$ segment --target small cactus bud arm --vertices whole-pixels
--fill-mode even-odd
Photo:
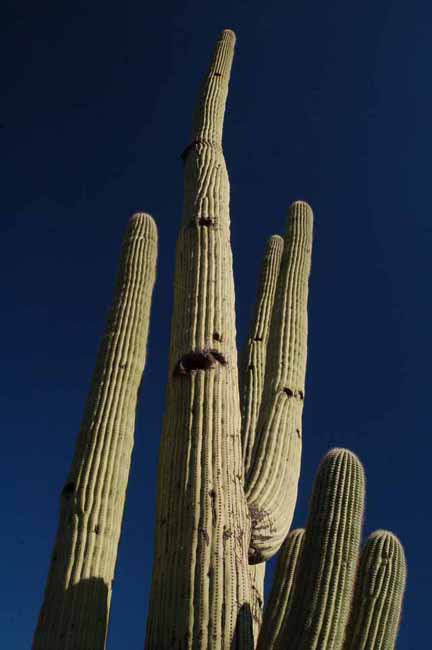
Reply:
[[[247,558],[250,525],[243,487],[233,277],[229,214],[229,182],[222,149],[213,147],[206,139],[221,138],[222,122],[234,45],[234,35],[226,30],[218,42],[196,113],[194,132],[200,139],[185,156],[183,219],[177,243],[173,316],[171,330],[169,373],[159,461],[155,551],[146,643],[147,650],[167,650],[174,647],[198,650],[218,650],[239,642],[238,648],[248,647],[252,640],[252,628],[250,612],[250,588]]]
[[[276,650],[281,643],[280,634],[291,604],[294,591],[294,581],[300,555],[302,550],[304,537],[304,528],[291,531],[281,547],[273,579],[270,595],[265,608],[263,624],[258,642],[257,650]]]
[[[111,594],[132,452],[137,395],[145,362],[151,300],[156,271],[157,233],[153,219],[148,215],[136,213],[130,221],[123,247],[114,301],[101,345],[70,472],[61,495],[60,519],[42,607],[34,639],[34,650],[89,648],[103,650],[106,638]]]
[[[249,559],[250,563],[260,562],[273,556],[280,547],[288,532],[291,524],[297,496],[297,487],[300,469],[302,416],[305,388],[308,325],[307,316],[308,282],[311,263],[313,216],[311,208],[305,202],[297,201],[289,208],[288,225],[277,286],[268,346],[264,389],[250,470],[246,478],[246,493],[252,521],[252,532]]]
[[[282,647],[291,650],[341,650],[352,599],[360,543],[364,502],[365,481],[363,468],[359,460],[351,451],[335,448],[324,457],[316,477],[302,551],[296,576],[293,598],[281,635]]]
[[[255,311],[251,326],[249,335],[240,366],[240,389],[242,420],[242,444],[245,475],[249,473],[255,440],[257,422],[260,408],[264,382],[268,340],[272,313],[283,248],[283,239],[278,235],[273,235],[269,240],[266,247],[262,268]]]
[[[355,590],[353,603],[344,646],[344,650],[391,650],[395,648],[406,581],[406,563],[403,547],[395,535],[386,531],[376,531],[368,539],[361,555],[360,564]]]

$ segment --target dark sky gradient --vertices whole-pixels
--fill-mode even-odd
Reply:
[[[431,224],[432,4],[427,0],[379,0],[219,1],[27,2],[19,0],[2,5],[0,51],[2,63],[0,129],[2,159],[1,228],[2,328],[1,416],[4,446],[1,454],[2,504],[0,619],[2,646],[10,650],[29,648],[41,601],[57,519],[59,492],[66,476],[99,341],[111,297],[121,239],[129,215],[138,209],[151,212],[159,225],[160,249],[148,357],[112,605],[109,650],[142,650],[151,572],[157,452],[164,401],[171,306],[175,241],[182,200],[182,165],[179,155],[188,141],[193,103],[217,35],[224,26],[236,30],[238,40],[223,141],[232,187],[232,234],[237,292],[238,343],[244,342],[252,307],[265,238],[283,230],[288,204],[299,197],[310,201],[317,217],[311,287],[309,363],[304,421],[304,454],[295,526],[304,524],[313,477],[319,460],[330,446],[346,446],[360,455],[367,472],[366,534],[379,527],[394,530],[406,547],[409,576],[398,650],[426,648],[430,638],[430,596],[432,584],[430,482],[432,447],[430,434]]]

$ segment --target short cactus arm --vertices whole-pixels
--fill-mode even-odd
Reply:
[[[292,602],[293,597],[296,572],[303,545],[304,535],[304,529],[296,529],[291,531],[280,549],[278,560],[275,570],[271,592],[265,608],[263,623],[258,643],[257,650],[275,650],[279,645],[283,646],[280,636],[282,628]]]
[[[114,301],[100,349],[70,472],[61,495],[60,519],[42,607],[34,639],[34,650],[91,648],[101,650],[105,647],[111,594],[132,452],[137,395],[145,362],[151,300],[155,277],[157,245],[157,233],[153,218],[144,214],[137,214],[130,220],[123,247]]]
[[[155,552],[146,644],[147,650],[163,650],[174,647],[214,650],[232,647],[249,648],[252,641],[252,629],[250,617],[250,587],[247,558],[250,530],[246,500],[244,496],[240,433],[240,416],[234,302],[234,286],[230,240],[229,201],[229,182],[221,146],[222,126],[235,38],[233,33],[228,30],[223,32],[216,47],[195,115],[191,142],[184,153],[184,201],[182,222],[177,244],[174,297],[168,384],[159,462]]]
[[[268,344],[265,383],[250,469],[246,478],[246,493],[252,521],[252,532],[249,559],[250,563],[257,563],[270,558],[276,553],[288,533],[292,520],[297,494],[297,485],[300,471],[302,415],[304,397],[307,348],[307,309],[308,287],[311,259],[313,217],[311,208],[305,203],[298,201],[289,208],[288,224],[278,281]]]
[[[289,650],[341,650],[343,644],[353,593],[360,543],[364,504],[365,484],[363,466],[353,453],[343,449],[331,450],[324,458],[316,476],[303,548],[297,572],[292,603],[282,630],[280,647]]]
[[[396,536],[389,532],[380,530],[372,534],[368,539],[362,553],[351,614],[344,646],[344,650],[391,650],[395,648],[406,581],[406,562],[403,548]]]

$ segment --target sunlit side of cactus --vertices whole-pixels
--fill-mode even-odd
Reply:
[[[157,229],[150,215],[138,213],[130,220],[123,247],[114,300],[100,348],[70,471],[61,495],[60,518],[44,598],[34,639],[33,650],[102,650],[105,646],[113,580],[122,521],[132,451],[138,390],[145,363],[152,293],[155,280],[157,245]]]

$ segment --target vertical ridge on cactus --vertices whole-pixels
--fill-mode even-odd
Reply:
[[[242,419],[242,444],[244,469],[246,476],[250,468],[253,453],[257,424],[263,391],[269,333],[274,301],[284,244],[283,238],[278,235],[273,235],[267,243],[261,271],[260,282],[255,310],[245,351],[242,358],[240,378],[240,388]]]
[[[111,593],[133,444],[134,424],[138,390],[145,363],[151,299],[155,279],[157,244],[157,230],[153,220],[149,215],[138,213],[130,221],[123,246],[114,301],[99,351],[89,394],[70,472],[62,492],[59,524],[42,607],[34,639],[34,650],[57,648],[64,650],[90,647],[95,650],[104,648],[109,615]]]
[[[319,468],[315,481],[303,547],[296,578],[292,605],[289,610],[281,636],[282,641],[280,646],[295,650],[321,650],[325,648],[339,650],[342,645],[351,602],[360,543],[365,491],[364,467],[353,453],[343,449],[336,449],[327,453]]]
[[[256,430],[263,391],[269,334],[276,289],[284,243],[283,238],[278,235],[274,235],[267,241],[261,272],[256,304],[248,338],[242,357],[239,376],[240,386],[241,414],[241,438],[243,454],[243,468],[244,476],[248,474],[253,453],[256,434]],[[249,566],[251,589],[251,611],[254,635],[254,640],[258,638],[261,625],[264,599],[265,562]]]
[[[345,650],[393,650],[395,646],[406,579],[406,563],[403,548],[396,536],[387,531],[380,530],[373,533],[368,539],[362,553],[351,614],[351,619],[347,627],[347,634],[344,646]]]
[[[296,572],[304,541],[304,529],[295,529],[289,533],[280,550],[274,576],[271,590],[264,614],[264,621],[258,641],[258,650],[271,650],[283,645],[280,638],[280,634],[292,603]]]
[[[174,301],[166,407],[162,434],[158,478],[158,496],[156,522],[156,547],[147,631],[147,648],[161,650],[173,647],[213,649],[229,646],[235,636],[241,645],[253,642],[250,615],[239,616],[239,611],[249,612],[251,599],[247,557],[250,525],[244,493],[240,437],[240,417],[234,300],[234,284],[230,243],[229,200],[229,183],[221,145],[223,119],[235,39],[231,31],[225,30],[218,42],[197,105],[192,132],[192,142],[185,152],[183,219],[177,243]]]
[[[289,531],[296,501],[301,455],[308,326],[307,306],[314,216],[308,203],[298,200],[289,207],[286,237],[272,236],[266,247],[254,317],[239,372],[237,359],[234,281],[230,239],[229,182],[222,146],[223,125],[235,40],[232,30],[222,31],[195,107],[190,141],[184,152],[184,199],[177,248],[166,403],[160,446],[153,573],[146,633],[146,650],[373,650],[393,650],[398,627],[406,575],[404,552],[395,535],[379,530],[368,539],[357,572],[366,482],[360,461],[350,450],[334,449],[323,458],[316,477],[306,530]],[[151,297],[155,276],[157,233],[152,217],[139,213],[129,223],[123,250],[114,304],[100,349],[71,470],[62,492],[60,521],[43,603],[34,641],[34,650],[105,650],[113,578],[131,457],[137,392],[145,361]],[[269,601],[263,613],[265,562],[281,548]]]
[[[298,200],[289,209],[287,231],[277,287],[269,338],[264,388],[251,467],[246,480],[246,494],[252,518],[252,529],[249,559],[251,563],[261,562],[270,558],[277,552],[289,531],[296,501],[301,456],[302,416],[304,398],[307,349],[307,313],[308,283],[311,261],[313,214],[309,204]]]

